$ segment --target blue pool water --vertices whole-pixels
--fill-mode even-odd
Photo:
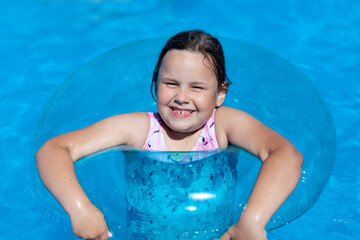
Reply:
[[[356,1],[302,1],[296,0],[284,2],[254,1],[233,1],[225,3],[219,0],[207,1],[170,0],[138,1],[84,1],[30,1],[0,1],[0,122],[1,144],[0,157],[1,161],[0,176],[0,239],[74,239],[69,222],[46,211],[36,196],[30,182],[30,144],[40,113],[48,99],[63,80],[85,63],[99,54],[126,43],[171,34],[184,29],[199,28],[209,31],[215,35],[237,39],[260,46],[278,54],[303,71],[317,88],[333,116],[337,134],[337,156],[333,172],[322,194],[314,207],[305,214],[287,225],[268,233],[269,239],[360,239],[360,169],[357,163],[360,146],[360,118],[358,112],[360,105],[360,4]]]

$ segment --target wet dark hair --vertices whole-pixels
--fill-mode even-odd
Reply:
[[[204,55],[204,59],[208,60],[211,65],[212,70],[215,74],[218,82],[218,91],[223,91],[226,93],[229,85],[231,82],[228,77],[225,70],[225,60],[223,51],[222,47],[220,43],[216,38],[211,35],[200,30],[192,30],[190,31],[184,31],[177,34],[169,39],[163,48],[161,52],[154,70],[153,75],[151,86],[151,94],[154,100],[156,100],[156,86],[158,78],[159,72],[160,67],[163,59],[167,52],[173,49],[180,50],[184,50],[201,53]],[[154,85],[155,87],[155,96],[154,93]]]

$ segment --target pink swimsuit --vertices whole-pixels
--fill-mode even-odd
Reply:
[[[158,151],[167,151],[167,150],[163,134],[164,134],[163,122],[158,113],[148,113],[150,117],[150,130],[144,145],[143,144],[143,149]],[[215,109],[213,113],[207,122],[202,129],[201,134],[197,142],[193,148],[192,151],[214,150],[219,148],[215,133],[215,122],[214,124]]]

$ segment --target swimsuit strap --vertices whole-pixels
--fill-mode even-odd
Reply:
[[[215,108],[211,116],[207,122],[202,129],[201,134],[198,141],[193,148],[192,151],[193,151],[213,150],[219,148],[219,145],[216,138],[215,127],[215,113],[216,109]]]
[[[148,150],[161,151],[167,151],[166,145],[164,139],[164,133],[163,122],[158,113],[147,112],[150,118],[150,129],[146,140],[142,148]],[[192,150],[193,151],[213,150],[219,148],[219,146],[216,138],[215,129],[215,109],[207,122],[202,129],[198,142],[195,145]]]
[[[163,132],[164,130],[162,126],[163,122],[158,113],[147,112],[150,118],[150,129],[146,140],[143,146],[143,149],[158,151],[167,151],[166,145],[164,139]]]

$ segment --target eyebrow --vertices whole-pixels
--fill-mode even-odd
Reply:
[[[178,80],[172,78],[166,77],[160,77],[159,75],[159,79],[165,80],[178,81]]]
[[[159,79],[164,80],[172,81],[177,82],[179,82],[179,80],[167,77],[159,77]],[[194,81],[190,81],[190,84],[202,84],[206,85],[206,81],[200,81],[196,80]]]

